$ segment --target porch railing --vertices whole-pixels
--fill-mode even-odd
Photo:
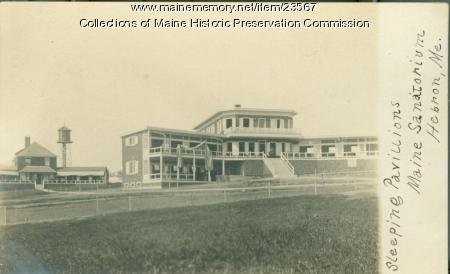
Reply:
[[[286,159],[291,160],[302,159],[306,159],[337,158],[368,158],[375,157],[378,155],[378,151],[365,151],[363,152],[338,152],[340,153],[334,152],[335,153],[328,152],[324,152],[317,154],[308,153],[288,152],[284,152],[283,154]]]
[[[210,151],[213,157],[221,157],[237,159],[242,159],[255,158],[262,159],[264,152],[241,152],[233,154],[232,152],[225,152],[225,153],[218,151]],[[150,154],[157,154],[161,153],[164,154],[177,155],[177,149],[169,147],[156,147],[148,149]],[[193,149],[187,148],[181,148],[181,152],[183,156],[206,156],[206,150]]]
[[[43,183],[46,184],[105,184],[105,180],[67,180],[63,179],[59,180],[58,179],[56,180],[43,180]]]
[[[247,127],[231,127],[229,128],[224,130],[224,134],[268,134],[289,135],[300,135],[301,133],[298,129],[290,128],[269,128],[263,127],[265,128]]]
[[[152,154],[158,153],[168,154],[172,154],[176,155],[177,154],[177,150],[176,148],[168,147],[156,147],[152,148],[149,148],[149,153]],[[198,156],[205,156],[206,154],[206,150],[193,149],[187,148],[181,148],[181,152],[183,155]],[[214,151],[210,151],[213,157],[220,157],[222,156],[222,152]]]
[[[161,176],[161,173],[155,173],[150,175],[150,180],[177,180],[177,174],[175,173],[171,173],[165,174],[164,172]],[[194,181],[193,174],[180,173],[179,176],[179,180],[182,181]]]
[[[16,180],[0,179],[0,184],[12,184],[10,183],[17,184],[34,184],[34,182],[30,180],[18,180],[18,179]]]
[[[295,175],[295,170],[294,166],[290,163],[286,157],[286,154],[284,153],[282,153],[280,159],[281,157],[282,162],[286,165],[293,175],[294,173]]]

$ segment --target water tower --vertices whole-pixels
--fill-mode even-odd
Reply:
[[[64,126],[59,129],[58,130],[58,139],[57,143],[61,143],[62,145],[62,166],[65,167],[67,166],[67,157],[69,150],[68,144],[72,143],[71,138],[71,130],[65,126]]]

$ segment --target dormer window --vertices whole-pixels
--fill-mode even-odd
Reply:
[[[31,165],[31,158],[25,158],[25,165]]]

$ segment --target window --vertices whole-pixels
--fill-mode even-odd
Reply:
[[[249,118],[243,118],[243,126],[244,128],[248,128],[250,123],[249,120],[250,122]]]
[[[281,126],[281,120],[279,119],[277,119],[277,128],[280,128]]]
[[[191,148],[194,147],[198,146],[200,143],[196,142],[190,142],[189,145]]]
[[[50,158],[46,157],[45,160],[45,166],[50,166]]]
[[[265,152],[265,142],[259,142],[259,151],[261,152]]]
[[[157,139],[152,139],[151,143],[151,147],[159,147],[163,146],[163,140]]]
[[[367,155],[376,155],[378,150],[378,144],[370,143],[371,144],[366,144],[366,151]]]
[[[259,119],[259,121],[258,125],[260,128],[264,128],[265,126],[265,119]]]
[[[232,127],[232,123],[233,125],[232,120],[233,119],[229,118],[227,119],[226,120],[226,127],[227,129]]]
[[[253,127],[257,128],[258,126],[258,118],[254,118],[253,120],[254,122],[253,123]]]
[[[378,151],[378,144],[366,144],[366,150],[369,151]]]
[[[134,160],[126,162],[126,174],[129,175],[134,175],[138,173],[138,162],[139,161]]]
[[[232,152],[232,144],[233,143],[229,142],[227,144],[227,152]]]
[[[356,156],[356,151],[359,147],[355,144],[344,144],[344,148],[343,146],[344,152],[344,156]]]
[[[288,119],[284,119],[284,128],[288,128]]]
[[[129,136],[131,137],[127,137],[125,140],[125,145],[128,146],[133,146],[137,144],[138,142],[138,136]]]
[[[270,118],[266,118],[266,126],[267,128],[271,128],[271,122]]]
[[[245,152],[245,143],[243,142],[239,142],[239,152],[241,153]]]
[[[217,145],[215,144],[209,144],[208,146],[211,151],[217,151]]]
[[[313,157],[314,155],[314,147],[311,145],[307,145],[309,146],[300,146],[299,148],[300,156],[303,157]]]
[[[255,143],[251,142],[249,142],[248,146],[249,144],[249,152],[253,152],[251,153],[255,152]]]
[[[31,158],[25,158],[25,165],[31,165]]]
[[[335,146],[333,145],[322,145],[321,149],[322,153],[322,157],[334,157],[335,155]]]
[[[171,147],[173,148],[177,148],[178,145],[180,145],[181,147],[182,143],[183,142],[177,141],[171,141]]]

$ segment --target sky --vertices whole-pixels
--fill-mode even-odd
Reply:
[[[184,129],[190,129],[215,112],[231,108],[235,103],[250,108],[292,109],[298,112],[293,124],[306,136],[321,135],[373,135],[378,131],[375,125],[376,77],[376,43],[374,29],[344,31],[340,30],[99,30],[83,30],[77,25],[80,15],[94,17],[92,9],[71,9],[66,7],[65,14],[49,12],[43,9],[29,17],[23,9],[12,10],[7,20],[0,21],[0,103],[0,164],[10,164],[15,152],[24,147],[24,136],[29,135],[35,141],[59,155],[60,147],[57,143],[57,129],[64,125],[72,129],[71,160],[73,166],[107,166],[113,171],[119,170],[121,165],[121,135],[150,126]],[[95,16],[101,17],[98,10]]]

